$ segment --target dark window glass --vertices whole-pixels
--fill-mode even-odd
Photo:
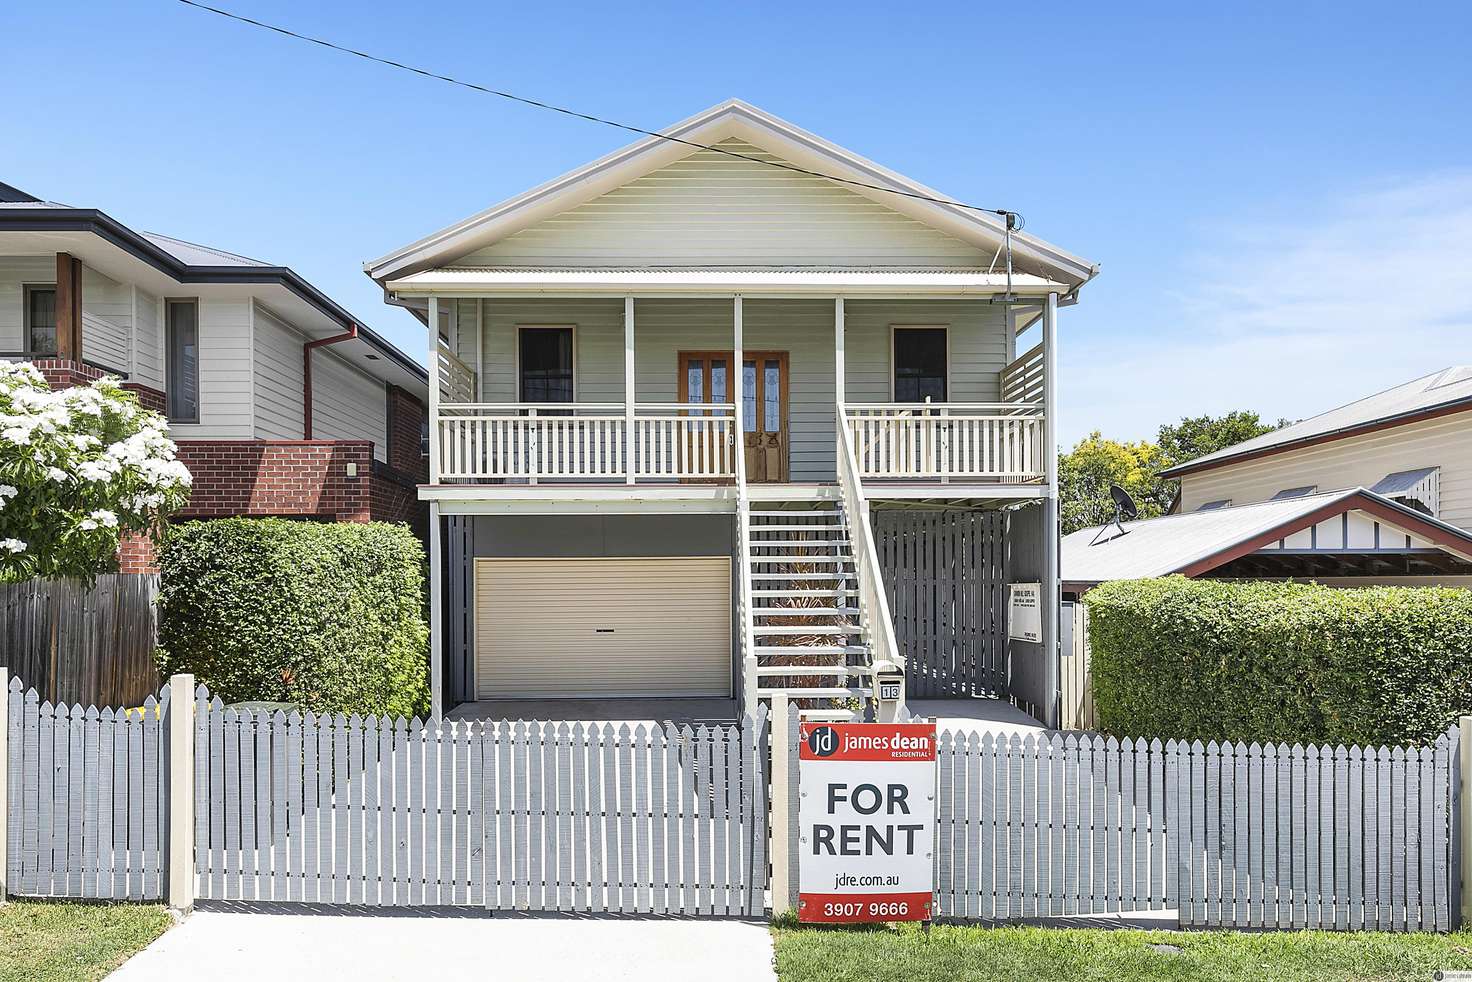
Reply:
[[[171,300],[166,303],[167,357],[167,416],[173,422],[199,422],[199,386],[198,315],[197,302],[190,300]]]
[[[35,356],[54,356],[57,351],[56,290],[50,287],[32,287],[26,289],[26,352]]]
[[[520,333],[520,401],[534,403],[570,403],[574,401],[573,384],[573,332],[571,328],[523,328]]]
[[[946,401],[947,349],[946,331],[937,327],[894,330],[894,401],[909,403],[923,402],[928,398],[934,401]]]

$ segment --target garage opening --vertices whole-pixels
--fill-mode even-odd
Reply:
[[[477,699],[656,697],[732,697],[731,559],[725,557],[575,558],[542,559],[476,558],[474,596]]]

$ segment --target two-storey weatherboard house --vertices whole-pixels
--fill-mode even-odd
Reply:
[[[82,384],[108,373],[121,378],[145,406],[167,415],[170,434],[194,479],[189,503],[179,518],[276,515],[323,520],[392,520],[423,526],[416,489],[427,473],[421,449],[428,375],[420,364],[361,324],[330,298],[290,269],[127,226],[98,209],[63,206],[0,183],[0,358],[33,362],[54,387]],[[121,562],[124,571],[145,570],[152,564],[145,539],[125,541]]]
[[[419,494],[430,503],[435,706],[484,715],[577,714],[593,699],[631,700],[600,711],[633,716],[690,714],[729,715],[781,691],[816,716],[845,717],[874,710],[875,677],[903,671],[910,699],[1002,696],[1048,720],[1056,704],[1057,527],[1054,422],[1058,311],[1098,269],[1030,235],[1009,232],[1004,217],[968,207],[745,103],[726,102],[611,154],[366,265],[390,302],[408,308],[429,326],[431,473]],[[1008,625],[1008,584],[1041,584],[1040,625]],[[1018,352],[1020,332],[1037,342]]]

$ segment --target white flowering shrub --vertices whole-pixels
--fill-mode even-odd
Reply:
[[[166,434],[164,417],[140,407],[135,396],[111,378],[59,391],[50,390],[41,373],[29,364],[0,361],[0,582],[41,577],[79,577],[90,582],[98,574],[113,568],[121,534],[132,531],[158,537],[167,518],[187,502],[191,474],[175,457],[175,446]]]

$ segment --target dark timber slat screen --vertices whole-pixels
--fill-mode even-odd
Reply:
[[[871,513],[898,643],[907,660],[907,693],[910,698],[941,698],[1004,694],[1007,680],[1002,615],[1003,591],[1003,515],[998,512],[875,510]]]
[[[157,574],[104,574],[89,591],[77,580],[31,580],[0,585],[0,641],[4,647],[0,659],[13,673],[35,687],[43,700],[71,705],[124,708],[138,706],[161,685],[155,664]]]

